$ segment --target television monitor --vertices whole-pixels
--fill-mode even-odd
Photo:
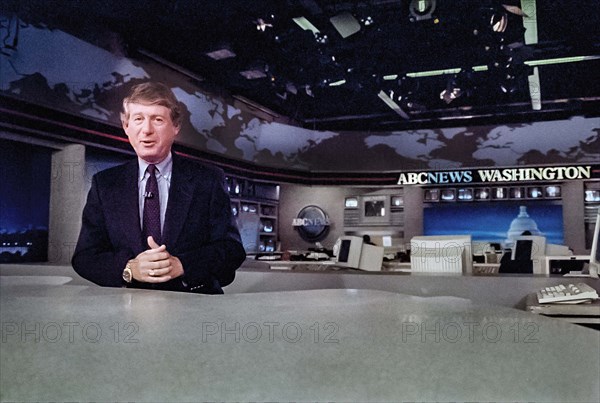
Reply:
[[[559,198],[561,195],[561,190],[560,186],[555,185],[545,186],[545,197],[550,198]]]
[[[389,205],[390,199],[390,195],[374,195],[372,196],[365,196],[361,197],[362,208],[360,212],[361,216],[361,223],[365,224],[367,223],[371,224],[388,223],[390,219],[389,217],[390,213]]]
[[[456,199],[456,190],[454,189],[443,189],[441,192],[441,196],[440,196],[442,201],[455,201]]]
[[[443,236],[416,236],[411,239],[411,271],[418,272],[445,273],[472,273],[473,266],[472,243],[471,235],[447,235]]]
[[[458,189],[458,200],[463,201],[469,201],[473,200],[473,189],[467,188],[460,188],[462,189]]]
[[[489,188],[479,188],[475,189],[475,199],[478,200],[489,200],[491,195],[490,190]]]
[[[492,194],[494,199],[507,199],[508,197],[508,188],[502,187],[498,187],[500,188],[494,188]]]
[[[600,207],[597,213],[592,244],[590,260],[589,269],[591,275],[597,276],[600,271],[600,211]]]
[[[336,265],[338,266],[354,268],[369,271],[380,271],[382,266],[384,251],[383,247],[368,244],[364,242],[362,237],[350,236],[341,236],[337,241],[334,247],[334,254],[336,257]]]
[[[519,199],[524,198],[524,189],[521,187],[514,187],[510,188],[510,198],[513,199]]]
[[[586,190],[585,193],[585,202],[596,202],[600,201],[600,190]]]
[[[423,210],[423,235],[443,235],[470,234],[473,240],[477,241],[501,244],[497,249],[512,248],[512,239],[508,241],[512,221],[518,216],[521,205],[525,205],[530,218],[536,222],[539,230],[547,240],[547,243],[561,245],[565,243],[564,238],[563,205],[555,202],[542,201],[522,203],[516,203],[512,201],[492,201],[483,203],[455,203],[428,205]]]
[[[530,198],[539,198],[543,197],[543,192],[541,187],[537,186],[533,187],[528,187],[527,190],[527,196]]]
[[[392,196],[391,199],[391,205],[394,207],[399,207],[403,206],[404,202],[404,201],[402,196]]]
[[[439,200],[439,189],[426,189],[424,195],[424,199],[426,202],[437,201]]]
[[[534,260],[545,255],[546,247],[546,238],[541,236],[524,235],[516,237],[512,253],[512,260]]]
[[[357,208],[358,206],[358,198],[356,197],[347,197],[345,200],[345,208]]]

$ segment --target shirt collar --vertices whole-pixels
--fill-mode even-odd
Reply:
[[[157,164],[153,164],[157,167],[160,175],[168,179],[169,179],[172,171],[172,154],[170,151],[166,158]],[[139,157],[138,156],[138,161],[139,173],[138,177],[140,182],[144,179],[148,165],[150,165],[148,162]]]

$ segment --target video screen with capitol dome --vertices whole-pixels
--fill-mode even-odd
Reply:
[[[500,243],[505,246],[510,243],[510,239],[527,231],[532,235],[540,235],[546,237],[548,243],[564,245],[563,212],[562,205],[556,202],[505,202],[490,202],[483,204],[462,204],[458,203],[446,204],[435,204],[424,208],[424,235],[441,235],[470,234],[473,241],[480,241]]]

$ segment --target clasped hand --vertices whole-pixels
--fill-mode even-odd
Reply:
[[[165,282],[183,275],[184,271],[181,263],[179,259],[168,252],[165,245],[158,245],[154,240],[152,236],[148,236],[147,240],[149,248],[138,255],[130,263],[133,278],[138,281],[152,283],[160,283]]]

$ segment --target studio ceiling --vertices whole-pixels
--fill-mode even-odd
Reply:
[[[443,0],[433,1],[383,0],[361,1],[287,0],[250,1],[246,0],[207,1],[185,0],[157,1],[42,1],[30,0],[5,3],[9,11],[14,10],[25,20],[61,29],[103,47],[124,49],[130,58],[142,54],[176,67],[199,80],[205,89],[263,108],[276,116],[287,116],[303,127],[320,130],[357,130],[380,131],[493,123],[562,119],[577,115],[600,116],[600,2],[563,0],[543,1]],[[229,57],[222,59],[211,58],[209,53],[226,50]],[[310,22],[314,28],[303,29],[300,17]],[[537,65],[537,78],[527,78],[534,75]],[[445,89],[446,100],[440,96]]]

